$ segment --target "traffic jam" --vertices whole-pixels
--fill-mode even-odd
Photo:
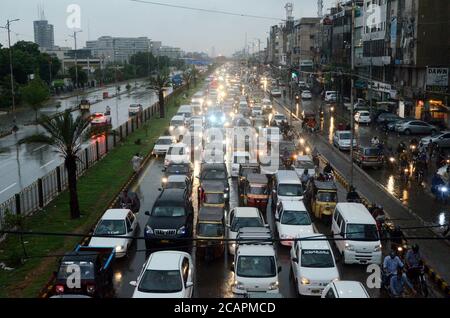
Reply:
[[[123,191],[117,207],[106,211],[100,219],[89,239],[61,258],[49,297],[70,297],[195,298],[218,297],[273,298],[289,298],[301,296],[329,298],[370,298],[425,297],[435,292],[425,278],[417,246],[407,246],[398,228],[385,219],[382,207],[364,205],[355,190],[347,191],[337,180],[335,170],[319,154],[309,140],[309,135],[317,125],[314,114],[303,113],[303,120],[296,125],[285,111],[273,102],[282,94],[269,72],[260,73],[238,64],[227,63],[207,78],[201,90],[193,94],[190,105],[181,105],[166,131],[155,143],[149,167],[142,167],[159,193],[154,194],[141,183],[139,191]],[[352,148],[348,130],[337,130],[333,137],[333,144],[342,151]],[[357,149],[364,154],[359,164],[376,164],[366,159],[371,149]],[[313,96],[306,88],[298,97],[308,101]],[[105,114],[93,114],[93,121],[98,116],[98,124],[104,124]],[[362,124],[367,113],[357,112],[357,121]],[[136,263],[136,254],[145,255],[145,261]],[[337,96],[330,94],[324,97],[329,101]],[[208,284],[217,286],[210,290]]]

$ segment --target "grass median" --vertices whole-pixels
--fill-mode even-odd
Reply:
[[[35,232],[47,232],[74,233],[83,234],[88,233],[98,219],[108,207],[108,205],[133,173],[130,161],[135,153],[147,154],[152,150],[154,143],[159,136],[164,133],[172,116],[176,114],[179,105],[185,103],[189,104],[188,100],[197,89],[198,85],[185,92],[187,97],[183,98],[183,92],[177,97],[172,97],[166,105],[166,119],[153,118],[126,138],[120,145],[110,151],[108,155],[87,171],[78,181],[78,193],[81,212],[81,218],[77,220],[71,220],[69,214],[69,193],[65,191],[41,211],[32,216],[25,218],[25,230]],[[0,245],[0,262],[14,270],[0,269],[0,297],[36,297],[57,268],[57,262],[63,254],[71,250],[80,242],[80,238],[74,237],[52,236],[24,236],[27,258],[22,265],[14,264],[13,260],[24,256],[21,243],[18,236],[10,235]],[[135,144],[136,139],[141,139],[141,144]]]

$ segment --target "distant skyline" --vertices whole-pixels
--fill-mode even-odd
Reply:
[[[101,36],[114,36],[133,37],[146,36],[155,41],[162,41],[163,45],[178,47],[185,51],[202,51],[210,54],[213,46],[217,55],[222,54],[228,56],[244,47],[246,32],[249,46],[254,42],[257,50],[257,39],[261,39],[261,48],[266,47],[266,40],[270,26],[281,22],[275,20],[226,15],[161,6],[123,0],[1,0],[0,25],[5,26],[8,18],[21,20],[12,24],[11,40],[14,44],[17,40],[34,41],[33,23],[40,15],[38,7],[43,8],[47,20],[54,25],[55,33],[55,45],[74,47],[73,39],[69,35],[73,31],[65,24],[68,18],[67,7],[72,4],[78,5],[81,9],[81,28],[83,32],[78,34],[78,47],[84,47],[87,40],[94,40]],[[231,12],[235,13],[284,19],[286,14],[284,6],[289,1],[267,0],[160,0],[158,2],[165,4]],[[294,8],[294,18],[317,16],[317,0],[293,0]],[[7,47],[7,31],[0,28],[0,43]],[[336,3],[336,0],[324,0],[324,14],[331,5]]]

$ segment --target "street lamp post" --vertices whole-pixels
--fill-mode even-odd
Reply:
[[[12,104],[12,111],[14,115],[14,119],[13,120],[15,125],[16,118],[15,111],[15,95],[14,84],[13,65],[12,54],[11,41],[10,32],[11,34],[10,26],[12,22],[15,22],[21,20],[19,19],[8,20],[7,21],[6,27],[0,27],[6,29],[8,33],[8,40],[9,54],[10,78],[11,84]]]
[[[74,50],[75,68],[75,81],[76,89],[77,95],[76,93],[77,100],[77,104],[79,99],[78,92],[78,73],[77,48],[77,33],[81,33],[82,31],[83,30],[73,31],[73,37],[72,35],[68,35],[74,38],[74,46],[75,50]]]
[[[351,46],[350,44],[351,52],[351,90],[350,101],[351,105],[350,116],[351,130],[350,153],[350,187],[353,187],[354,176],[353,155],[354,150],[353,146],[354,136],[354,79],[353,75],[354,69],[354,48],[355,26],[355,4],[354,0],[352,0],[352,10],[351,33]]]

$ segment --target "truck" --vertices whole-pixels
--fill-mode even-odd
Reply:
[[[172,76],[171,80],[173,87],[178,87],[182,85],[183,83],[182,75],[180,74],[176,74]]]
[[[91,247],[78,245],[74,251],[65,254],[59,264],[58,271],[54,272],[55,280],[52,295],[83,295],[98,298],[104,298],[109,296],[113,291],[113,272],[112,268],[115,257],[115,249],[103,247]]]

